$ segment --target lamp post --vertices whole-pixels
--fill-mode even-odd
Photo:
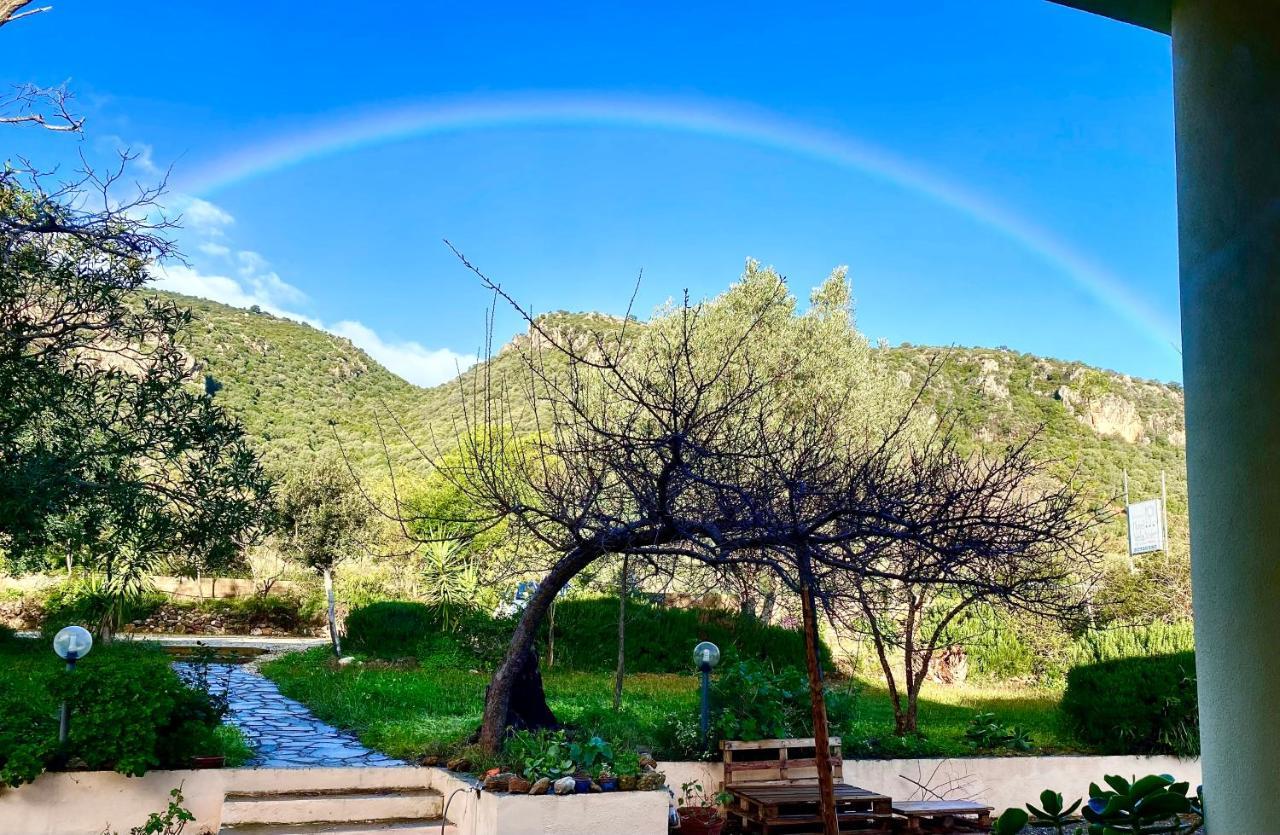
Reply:
[[[74,625],[62,628],[55,636],[53,642],[54,653],[67,662],[67,673],[74,671],[76,662],[90,652],[93,642],[91,634],[82,627]],[[69,733],[70,711],[69,704],[64,700],[60,706],[59,743],[65,745]]]
[[[701,674],[701,707],[700,726],[704,752],[708,747],[709,723],[709,696],[710,672],[719,662],[721,655],[719,648],[711,642],[703,641],[696,645],[693,652],[694,661]]]

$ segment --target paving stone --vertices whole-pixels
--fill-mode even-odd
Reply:
[[[255,755],[248,765],[255,767],[395,767],[406,763],[365,748],[353,734],[333,727],[319,720],[303,704],[282,696],[275,684],[252,669],[232,664],[209,664],[208,687],[215,694],[227,693],[229,707],[227,721],[240,729],[255,750]],[[175,661],[174,667],[185,680],[192,681],[195,675],[193,664]]]

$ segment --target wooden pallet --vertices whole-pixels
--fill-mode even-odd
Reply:
[[[755,741],[726,741],[721,744],[724,757],[724,789],[734,797],[727,810],[730,817],[737,820],[743,832],[766,834],[813,832],[821,829],[820,798],[817,776],[815,740],[811,739],[774,739]],[[866,833],[892,833],[893,821],[890,797],[842,783],[842,762],[839,738],[831,738],[831,752],[837,817],[842,832]]]
[[[992,807],[970,801],[899,801],[892,804],[892,810],[899,818],[901,831],[909,833],[927,833],[990,832]]]

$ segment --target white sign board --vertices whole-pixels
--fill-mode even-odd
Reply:
[[[1165,550],[1164,516],[1161,499],[1152,499],[1128,505],[1127,511],[1130,554],[1136,555]]]

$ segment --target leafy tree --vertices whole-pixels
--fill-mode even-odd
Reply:
[[[370,507],[353,476],[341,462],[327,460],[305,469],[293,471],[282,480],[278,499],[279,529],[283,550],[295,559],[322,575],[326,592],[329,630],[335,655],[341,655],[341,646],[336,621],[336,605],[332,572],[340,562],[362,548],[372,523]]]
[[[41,565],[50,557],[81,562],[102,574],[109,594],[135,594],[158,563],[171,559],[194,565],[226,566],[255,534],[267,504],[269,485],[240,427],[201,386],[200,368],[183,350],[180,336],[191,320],[190,313],[171,301],[139,296],[154,262],[177,254],[165,234],[170,225],[155,204],[161,188],[143,188],[125,195],[119,187],[131,157],[125,153],[117,168],[98,172],[87,167],[76,180],[55,182],[30,165],[9,166],[0,172],[0,547],[18,568]],[[18,116],[32,114],[35,101],[49,100],[57,111],[66,112],[66,93],[25,89]],[[47,120],[18,119],[12,121],[48,126]],[[103,625],[108,636],[117,624],[110,618]]]

